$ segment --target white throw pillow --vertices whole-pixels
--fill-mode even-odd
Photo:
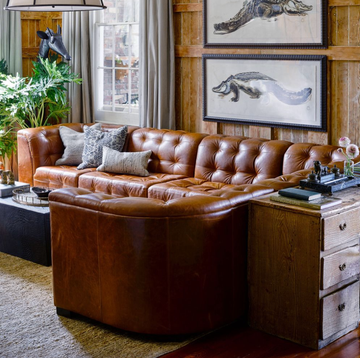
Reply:
[[[55,162],[55,165],[59,166],[60,165],[79,165],[82,161],[82,155],[84,148],[84,132],[79,132],[72,129],[66,126],[59,126],[59,134],[65,148],[62,157]],[[97,130],[101,130],[101,123],[98,123],[90,127]],[[89,126],[85,126],[86,128]]]
[[[147,169],[148,161],[150,157],[152,152],[151,150],[142,152],[119,152],[108,147],[104,146],[103,151],[102,164],[96,169],[99,171],[109,172],[119,174],[125,174],[141,176],[149,176],[149,173]]]

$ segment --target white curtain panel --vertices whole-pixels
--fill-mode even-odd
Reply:
[[[0,59],[5,59],[7,63],[9,72],[15,76],[17,72],[21,77],[22,73],[22,51],[21,28],[21,23],[20,12],[16,12],[4,10],[6,4],[6,0],[0,0]]]
[[[68,122],[79,123],[89,123],[94,122],[93,83],[92,57],[94,50],[94,43],[93,39],[95,16],[94,12],[81,11],[83,12],[63,12],[63,18],[62,37],[65,46],[72,59],[69,63],[73,72],[79,74],[83,84],[79,85],[74,83],[69,84],[68,89],[68,98],[71,109],[68,115]]]
[[[175,129],[175,65],[174,42],[173,19],[173,9],[172,0],[140,0],[140,79],[141,83],[140,88],[140,126],[145,127]]]

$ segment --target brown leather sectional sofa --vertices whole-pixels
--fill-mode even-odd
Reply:
[[[150,176],[146,177],[98,172],[94,169],[78,170],[74,167],[53,165],[61,156],[64,149],[57,126],[52,126],[18,131],[19,180],[34,185],[55,189],[50,196],[54,299],[57,308],[80,314],[122,329],[149,334],[182,334],[210,330],[233,321],[246,314],[247,306],[246,261],[247,223],[247,203],[251,198],[270,193],[281,188],[294,186],[309,173],[315,159],[328,165],[344,161],[334,146],[308,144],[274,140],[130,127],[125,151],[153,151],[148,166]],[[80,132],[84,126],[80,124],[67,124],[71,128]]]

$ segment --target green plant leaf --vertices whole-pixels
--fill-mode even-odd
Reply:
[[[82,84],[78,74],[71,73],[71,68],[67,63],[63,62],[57,63],[57,55],[46,59],[39,58],[39,61],[33,62],[33,68],[32,77],[28,77],[12,76],[7,73],[7,68],[6,61],[0,59],[0,156],[9,156],[16,148],[16,140],[15,127],[25,128],[30,127],[36,127],[49,124],[49,119],[59,121],[65,118],[70,109],[67,101],[66,94],[67,90],[65,84],[71,83]]]

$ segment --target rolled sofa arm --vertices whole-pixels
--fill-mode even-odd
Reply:
[[[294,173],[282,175],[275,178],[268,179],[260,181],[255,184],[257,184],[270,187],[277,191],[285,188],[292,187],[296,186],[300,184],[300,180],[307,179],[309,174],[312,172],[313,168],[305,169],[294,172]],[[330,169],[336,165],[342,172],[344,163],[343,161],[334,161],[327,164]]]
[[[278,191],[278,190],[299,185],[300,181],[300,180],[305,179],[309,176],[307,175],[310,174],[312,170],[310,169],[305,169],[293,173],[291,174],[282,175],[275,178],[267,179],[260,181],[255,184],[257,184],[269,187],[274,189],[274,191]]]
[[[58,308],[77,313],[125,330],[151,334],[184,334],[209,330],[231,322],[245,314],[247,305],[246,260],[246,231],[242,224],[243,217],[248,218],[242,210],[247,210],[246,206],[234,208],[227,199],[208,197],[188,197],[164,201],[156,199],[133,197],[116,198],[108,195],[76,188],[54,190],[50,195],[52,254],[54,301]]]
[[[17,148],[18,158],[18,162],[19,182],[29,183],[33,187],[33,177],[37,168],[41,166],[51,166],[55,164],[56,160],[60,158],[65,150],[59,133],[59,125],[57,125],[33,128],[23,129],[18,131],[17,136],[18,150]],[[60,124],[63,126],[68,126],[72,129],[78,131],[83,131],[83,124],[77,123],[72,123],[70,124]]]

